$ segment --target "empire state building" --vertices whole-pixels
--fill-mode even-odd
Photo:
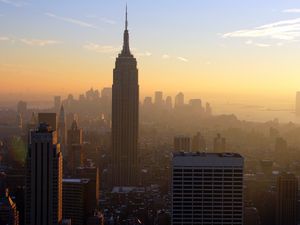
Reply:
[[[138,75],[137,62],[133,55],[131,54],[129,46],[128,19],[127,21],[127,6],[126,11],[125,28],[123,40],[123,49],[116,59],[115,66],[113,73],[112,98],[112,172],[113,170],[112,182],[114,186],[133,186],[137,185],[138,167],[138,132],[139,92]]]

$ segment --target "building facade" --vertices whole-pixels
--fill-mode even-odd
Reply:
[[[4,189],[6,190],[0,190],[0,224],[7,225],[19,225],[19,213],[17,210],[16,205],[12,199],[9,194],[8,189]]]
[[[41,123],[37,130],[31,132],[31,137],[27,154],[26,177],[26,189],[25,198],[26,200],[25,225],[56,225],[60,223],[62,219],[62,154],[60,150],[60,146],[57,142],[57,136],[56,131],[53,131],[50,126],[44,123]]]
[[[93,215],[93,210],[92,203],[88,202],[89,198],[88,197],[90,189],[91,184],[89,179],[63,179],[63,218],[71,219],[72,225],[82,225],[86,224],[86,221],[88,217]]]
[[[67,137],[67,155],[68,163],[67,161],[68,168],[70,172],[74,173],[77,167],[82,167],[84,163],[85,158],[83,146],[82,135],[82,129],[78,128],[76,119],[75,121],[74,119],[71,127],[72,128],[68,130]]]
[[[298,185],[298,181],[294,174],[286,173],[281,173],[277,179],[276,203],[276,225],[297,225],[297,203]]]
[[[112,98],[112,169],[113,173],[112,178],[112,186],[132,186],[137,184],[138,168],[138,129],[139,107],[139,92],[138,75],[137,62],[133,55],[131,54],[129,46],[129,35],[127,27],[127,9],[126,12],[126,19],[125,26],[123,47],[122,51],[118,56],[115,63],[115,67],[113,73]]]
[[[38,113],[38,124],[43,123],[45,123],[51,126],[52,130],[56,131],[57,129],[57,114],[55,113]]]
[[[197,132],[196,135],[193,136],[192,141],[191,148],[193,152],[202,151],[200,152],[205,152],[206,150],[206,142],[204,137],[202,136],[200,132]]]
[[[221,153],[226,152],[226,140],[225,138],[221,136],[222,135],[218,133],[217,135],[218,136],[214,138],[213,143],[213,152],[216,153]]]
[[[295,111],[297,116],[300,116],[300,92],[299,90],[296,94],[296,104]]]
[[[209,153],[174,153],[172,163],[172,225],[193,225],[197,224],[206,225],[243,225],[243,166],[244,162],[243,157],[238,154],[225,153],[221,154]]]
[[[76,170],[75,177],[82,179],[89,179],[89,189],[88,193],[89,193],[87,202],[88,200],[90,207],[95,208],[97,208],[99,203],[100,191],[99,193],[100,188],[99,169],[96,167],[78,167]]]
[[[191,148],[191,144],[190,137],[186,136],[175,136],[174,139],[174,150],[177,151],[190,152]]]

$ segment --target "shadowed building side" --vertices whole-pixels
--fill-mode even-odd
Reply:
[[[26,192],[25,194],[26,206],[25,225],[56,225],[60,224],[62,217],[62,154],[60,150],[60,145],[57,141],[57,132],[52,130],[52,128],[47,124],[41,123],[37,130],[31,132],[30,136],[31,136],[27,154],[26,177]]]
[[[130,52],[129,43],[129,36],[127,26],[127,8],[126,10],[126,18],[124,36],[123,47],[122,51],[118,56],[115,63],[115,67],[113,73],[112,98],[112,163],[113,177],[112,184],[115,186],[133,186],[137,184],[138,150],[138,121],[139,93],[138,76],[137,61]]]

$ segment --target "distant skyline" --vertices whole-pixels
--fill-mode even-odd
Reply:
[[[238,1],[231,0],[221,1],[181,1],[167,0],[158,2],[143,0],[128,0],[130,44],[137,61],[140,75],[141,99],[146,95],[152,95],[154,90],[161,90],[168,94],[173,94],[180,90],[190,97],[198,97],[232,100],[244,99],[249,102],[280,99],[293,101],[296,91],[300,90],[300,68],[298,63],[300,54],[300,1],[291,0],[263,1],[254,0]],[[0,70],[1,78],[0,101],[22,98],[26,99],[47,99],[56,94],[66,96],[69,92],[78,95],[91,87],[98,89],[111,86],[114,60],[121,48],[124,19],[124,10],[126,2],[122,0],[110,1],[71,1],[36,1],[0,0]]]

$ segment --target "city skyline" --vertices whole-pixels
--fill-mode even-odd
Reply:
[[[228,0],[216,3],[212,1],[175,1],[169,0],[154,2],[137,0],[97,1],[85,2],[77,0],[69,4],[65,1],[0,0],[0,55],[0,72],[1,76],[0,101],[0,207],[0,224],[15,225],[205,225],[300,225],[299,209],[300,149],[300,93],[297,86],[300,80],[297,65],[298,44],[300,40],[300,8],[294,0],[237,2]]]
[[[192,97],[200,94],[205,97],[219,99],[224,96],[228,100],[235,100],[244,97],[249,101],[275,101],[277,97],[283,100],[293,98],[299,79],[297,66],[297,44],[299,36],[299,12],[300,4],[294,1],[266,1],[262,3],[255,1],[241,3],[230,1],[219,3],[217,8],[214,3],[192,1],[187,4],[172,1],[166,1],[155,4],[148,1],[134,1],[128,1],[131,20],[130,30],[134,32],[132,49],[140,64],[142,77],[140,82],[143,96],[148,95],[155,90],[163,90],[168,93],[183,91]],[[48,99],[54,93],[65,95],[70,92],[76,94],[91,87],[97,88],[108,86],[112,83],[110,72],[113,65],[113,59],[121,48],[120,43],[120,30],[123,25],[122,16],[126,1],[102,2],[94,1],[87,5],[77,0],[71,7],[68,3],[55,4],[42,2],[2,0],[0,12],[0,23],[3,28],[0,37],[1,74],[6,75],[2,82],[1,95],[6,99],[23,96],[27,99],[37,94],[43,99]]]

